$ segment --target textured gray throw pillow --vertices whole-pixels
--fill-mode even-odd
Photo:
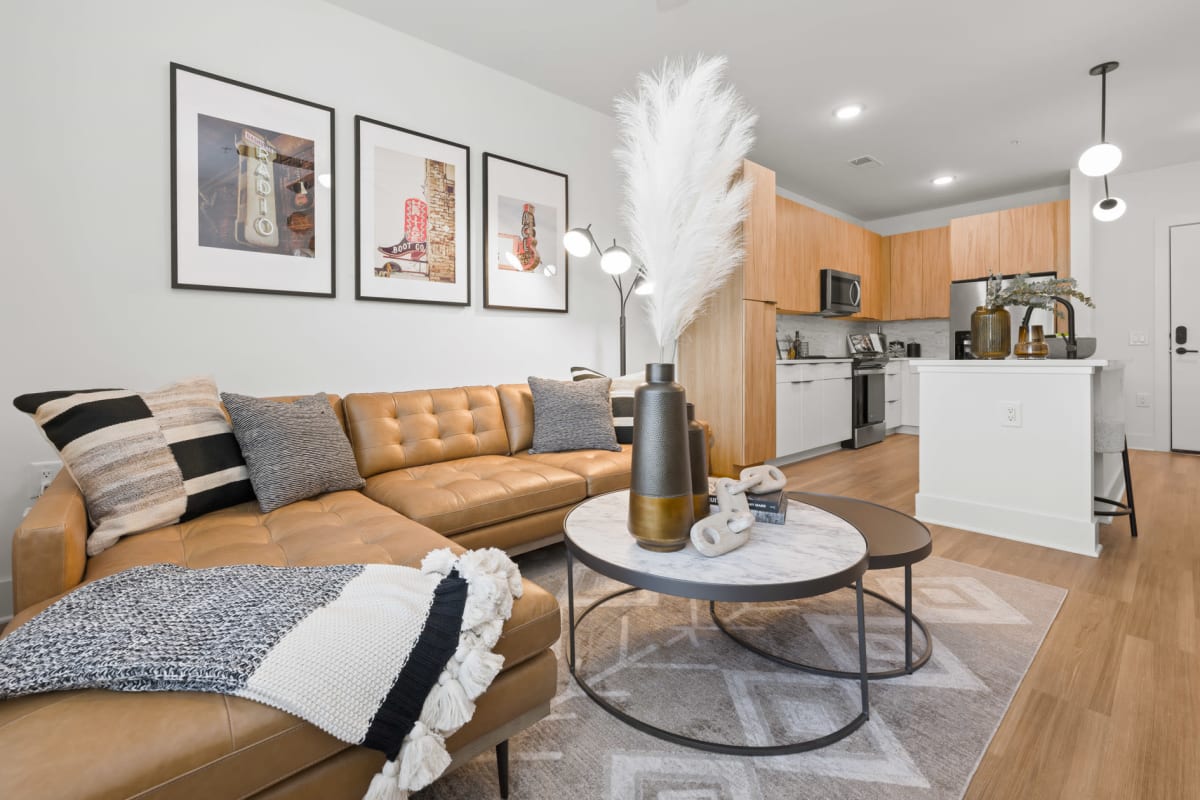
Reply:
[[[327,492],[362,488],[364,484],[349,443],[325,395],[321,393],[288,402],[263,399],[223,392],[221,398],[232,420],[233,430],[245,458],[251,483],[263,512],[268,512],[294,502]]]
[[[528,380],[533,400],[534,422],[532,453],[545,453],[589,449],[619,451],[613,419],[609,392],[611,380],[606,378],[578,381],[561,381],[531,377]]]

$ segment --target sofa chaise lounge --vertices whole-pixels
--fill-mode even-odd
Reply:
[[[263,514],[254,502],[237,505],[185,522],[130,536],[95,557],[85,555],[88,521],[84,499],[67,473],[61,474],[24,519],[13,539],[14,617],[5,635],[74,587],[137,565],[167,563],[196,568],[245,563],[300,566],[348,563],[416,564],[433,549],[499,547],[515,555],[559,540],[566,512],[585,497],[629,486],[630,452],[586,451],[532,455],[533,400],[526,384],[413,391],[329,396],[334,412],[345,428],[366,486],[360,491],[331,492]],[[37,695],[0,702],[0,796],[18,798],[359,798],[384,759],[380,752],[347,745],[285,712],[239,698],[199,693],[126,693],[92,690]],[[550,648],[560,637],[560,610],[554,597],[528,580],[495,650],[505,657],[504,670],[478,702],[474,718],[447,742],[455,767],[494,746],[503,761],[509,737],[547,715],[557,682],[556,660]]]

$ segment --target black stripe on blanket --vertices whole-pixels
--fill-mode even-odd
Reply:
[[[389,760],[396,759],[403,741],[419,718],[425,701],[458,646],[468,587],[466,580],[460,577],[457,570],[452,570],[435,588],[433,601],[423,629],[405,664],[372,721],[362,745],[384,752]]]

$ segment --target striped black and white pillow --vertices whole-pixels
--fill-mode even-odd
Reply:
[[[14,406],[29,413],[61,455],[62,461],[83,493],[94,528],[87,541],[87,553],[94,556],[114,544],[121,536],[159,528],[254,498],[246,465],[231,427],[221,409],[214,381],[196,377],[150,393],[117,389],[70,392],[46,392],[15,398]]]
[[[632,444],[633,440],[635,397],[634,397],[636,386],[640,383],[639,376],[623,376],[622,378],[614,379],[610,389],[611,408],[618,444]],[[572,380],[576,381],[608,377],[593,369],[584,367],[570,367]]]
[[[292,402],[261,399],[233,393],[222,393],[221,397],[232,419],[234,431],[247,464],[251,481],[262,511],[266,512],[325,492],[358,489],[364,485],[350,444],[331,408],[328,398],[324,393],[299,398]]]

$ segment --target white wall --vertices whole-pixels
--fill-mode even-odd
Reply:
[[[617,226],[618,185],[612,157],[616,125],[611,118],[317,0],[212,0],[189,4],[134,0],[98,4],[45,0],[8,11],[0,33],[3,123],[0,134],[6,159],[0,218],[4,220],[5,286],[0,299],[0,337],[4,350],[0,398],[40,389],[115,385],[149,389],[192,374],[213,374],[222,388],[255,394],[401,389],[522,380],[529,374],[560,375],[576,362],[617,371],[616,293],[593,258],[570,264],[570,314],[483,310],[481,270],[481,154],[486,150],[569,173],[571,224],[592,223],[599,239],[622,235]],[[170,289],[168,62],[175,61],[336,108],[337,299],[319,299]],[[468,309],[354,301],[354,238],[353,115],[362,114],[471,146],[472,305]],[[10,612],[10,534],[29,502],[29,462],[54,455],[28,419],[11,408],[0,414],[0,615]],[[635,368],[657,354],[639,309],[631,320],[630,363]]]
[[[1166,232],[1169,225],[1200,221],[1200,161],[1133,173],[1115,173],[1110,176],[1110,191],[1127,202],[1127,212],[1117,221],[1102,223],[1089,218],[1091,262],[1091,292],[1097,308],[1092,317],[1098,342],[1097,357],[1125,361],[1125,396],[1127,432],[1131,448],[1169,450],[1170,414],[1169,394],[1170,386],[1169,360],[1170,340],[1168,258]],[[1149,346],[1130,346],[1130,334],[1137,331],[1149,333]],[[1150,393],[1150,408],[1137,408],[1134,400],[1138,392]],[[1092,196],[1099,198],[1103,190],[1092,187],[1086,204],[1090,211]],[[1083,204],[1085,200],[1072,195],[1073,206]]]
[[[1068,199],[1069,189],[1064,172],[1064,183],[1060,186],[992,198],[984,200],[948,206],[915,213],[866,221],[862,224],[870,230],[886,236],[948,225],[954,218],[1041,203]]]

